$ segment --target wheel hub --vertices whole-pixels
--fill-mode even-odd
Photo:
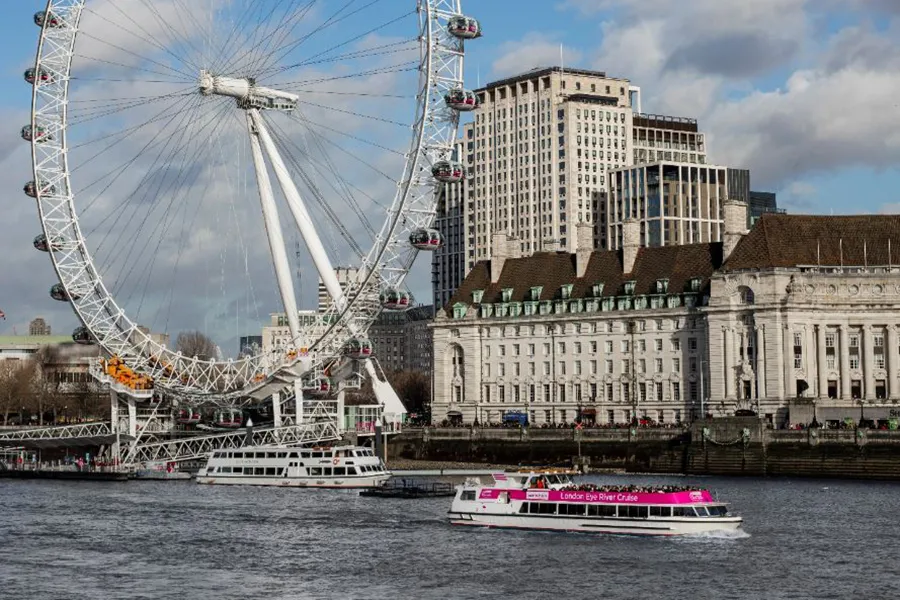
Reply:
[[[292,112],[296,107],[299,99],[297,95],[266,87],[256,85],[255,80],[248,78],[237,78],[216,76],[206,70],[200,70],[199,89],[201,94],[205,96],[217,95],[232,97],[236,99],[238,107],[244,110],[254,109],[265,110],[276,110],[284,112]]]

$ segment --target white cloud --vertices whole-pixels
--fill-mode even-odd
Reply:
[[[559,65],[561,57],[565,65],[573,65],[580,61],[582,56],[580,52],[564,45],[561,50],[560,40],[538,33],[528,33],[520,40],[504,42],[500,47],[499,56],[492,64],[492,71],[495,77],[502,77],[527,71],[536,68]]]

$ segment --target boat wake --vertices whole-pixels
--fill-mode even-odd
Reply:
[[[681,536],[681,539],[696,540],[737,540],[750,538],[751,534],[743,530],[725,530],[704,532],[685,534]]]

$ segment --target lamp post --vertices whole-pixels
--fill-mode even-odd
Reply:
[[[704,386],[706,361],[701,358],[700,365],[700,405],[701,419],[706,420],[705,403],[705,384]]]

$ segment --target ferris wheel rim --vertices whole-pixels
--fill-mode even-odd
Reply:
[[[79,224],[68,164],[68,96],[81,17],[88,0],[47,0],[45,15],[74,15],[74,19],[67,19],[69,39],[53,40],[55,31],[46,21],[41,27],[34,68],[37,74],[47,65],[64,65],[56,88],[61,92],[55,96],[47,92],[50,86],[32,85],[31,130],[32,169],[37,188],[37,203],[43,234],[49,243],[51,262],[68,301],[84,326],[107,353],[133,362],[135,370],[150,377],[166,392],[196,395],[241,395],[262,372],[267,377],[292,361],[278,361],[263,353],[249,357],[219,361],[185,357],[156,341],[125,313],[97,271]],[[396,242],[395,233],[404,216],[415,178],[419,176],[422,148],[436,90],[433,84],[432,60],[435,52],[434,35],[438,19],[462,14],[459,0],[415,0],[420,14],[419,48],[421,57],[413,136],[403,170],[404,176],[373,249],[365,258],[365,276],[337,320],[329,325],[310,349],[321,351],[319,362],[332,359],[351,333],[346,324],[352,318],[370,325],[380,311],[352,310],[371,293],[373,286],[382,287],[385,281],[402,283],[412,261],[408,259],[405,271],[398,277],[385,277],[378,266],[389,247]],[[48,123],[59,136],[58,143],[52,147],[42,143],[36,133]],[[458,125],[458,113],[451,112],[454,138],[445,142],[444,153],[451,153]],[[62,194],[44,194],[44,183],[59,184]],[[223,377],[241,384],[233,389],[221,390]],[[69,217],[67,223],[50,227],[49,222],[60,215]],[[463,56],[459,51],[457,66],[461,77]],[[56,115],[47,110],[48,105],[56,108]],[[45,53],[52,44],[52,57]],[[432,219],[436,201],[432,198]],[[90,302],[81,301],[91,295]],[[64,237],[54,238],[63,231]]]

